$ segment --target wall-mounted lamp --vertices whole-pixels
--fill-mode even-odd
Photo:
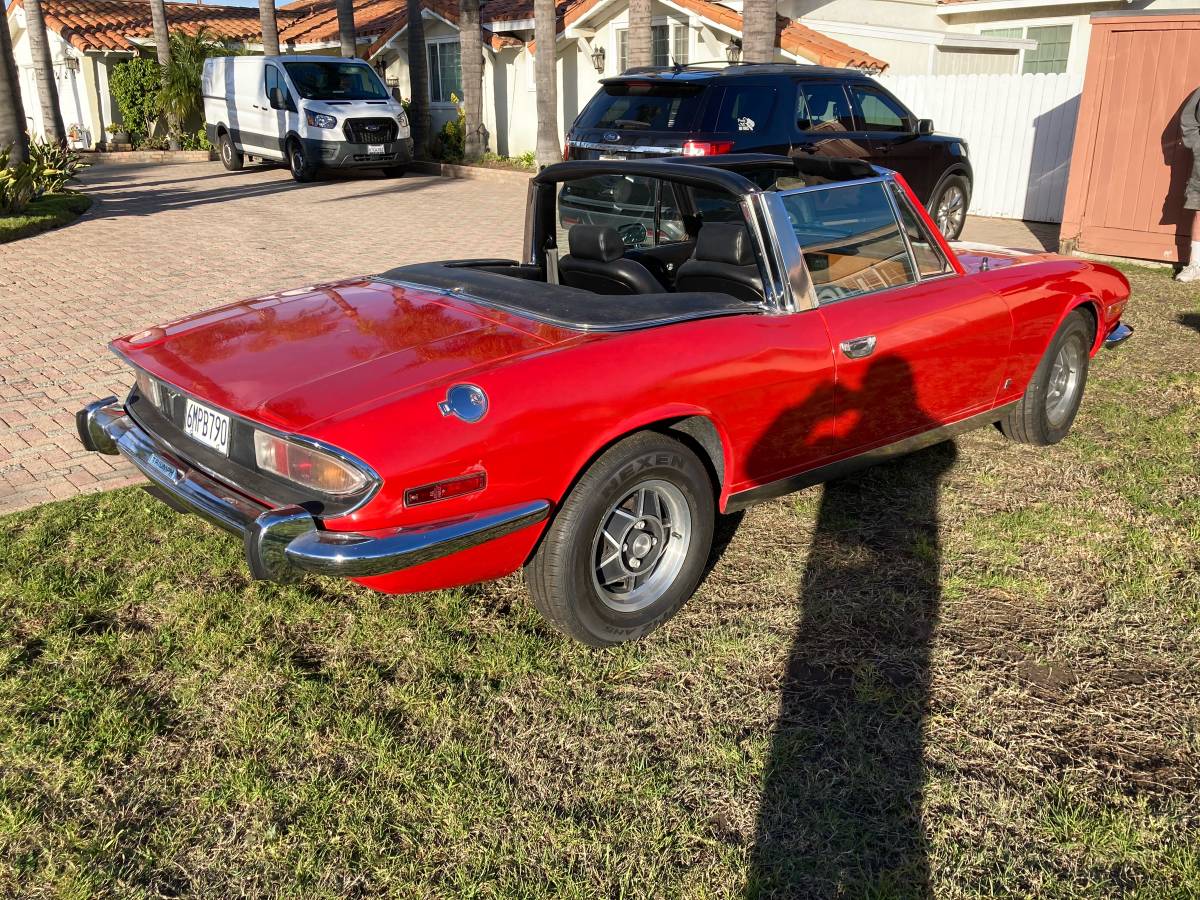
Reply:
[[[591,60],[598,74],[602,74],[605,70],[606,52],[605,48],[601,46],[597,46],[591,53]]]
[[[738,37],[731,37],[726,48],[726,56],[729,63],[734,64],[739,63],[742,55],[742,40]]]

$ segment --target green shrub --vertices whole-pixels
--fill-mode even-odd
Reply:
[[[184,132],[180,134],[180,145],[182,150],[206,150],[210,151],[215,149],[208,139],[205,128],[202,127],[194,132]]]
[[[178,32],[170,34],[171,62],[162,72],[161,83],[157,96],[157,107],[159,111],[175,118],[181,129],[178,135],[181,145],[189,140],[188,125],[202,117],[203,105],[201,81],[204,63],[207,58],[228,53],[225,47],[211,39],[206,29],[202,28],[194,35]]]
[[[457,116],[444,124],[439,133],[435,154],[439,159],[449,162],[458,162],[463,159],[465,142],[465,112],[460,104],[457,108]],[[459,98],[452,92],[451,101],[456,104],[460,103]]]
[[[37,192],[37,180],[35,176],[35,166],[31,161],[11,162],[11,147],[0,149],[0,214],[7,215],[21,214],[35,197]]]
[[[109,81],[110,90],[117,102],[122,118],[122,123],[134,146],[140,146],[151,132],[159,117],[158,94],[162,84],[162,71],[156,61],[143,57],[137,57],[117,64],[113,69]]]
[[[89,166],[76,152],[50,141],[39,139],[31,139],[29,150],[29,158],[34,170],[35,189],[34,200],[46,194],[59,194],[67,192],[67,184],[75,179],[80,171]]]

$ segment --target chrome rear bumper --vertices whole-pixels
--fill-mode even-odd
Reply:
[[[134,422],[114,396],[91,403],[75,415],[79,437],[85,449],[110,455],[121,454],[131,461],[173,508],[196,514],[243,538],[247,561],[254,578],[285,582],[305,573],[361,578],[398,571],[459,552],[543,521],[549,515],[550,503],[542,500],[450,518],[438,522],[367,532],[340,532],[323,530],[314,516],[300,506],[270,508],[248,498],[179,458]]]

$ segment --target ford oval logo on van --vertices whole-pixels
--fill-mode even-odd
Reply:
[[[620,141],[621,137],[619,133],[615,132],[607,132],[603,134],[602,139],[607,142],[616,142]]]

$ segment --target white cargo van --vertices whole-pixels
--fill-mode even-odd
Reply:
[[[207,134],[228,170],[240,169],[246,156],[287,163],[296,181],[311,181],[322,168],[378,168],[393,176],[402,175],[413,154],[408,120],[401,104],[393,98],[374,70],[361,60],[329,56],[285,55],[272,57],[252,56],[215,57],[205,60],[202,84]]]

